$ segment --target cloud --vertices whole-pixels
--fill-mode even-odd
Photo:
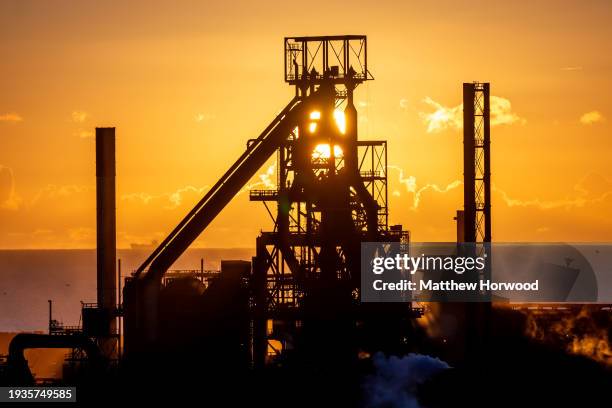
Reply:
[[[446,193],[458,187],[463,183],[459,180],[456,180],[448,184],[444,187],[441,187],[436,184],[430,183],[420,187],[417,186],[416,176],[411,176],[405,177],[404,171],[401,167],[393,165],[388,165],[388,168],[394,170],[398,171],[398,179],[399,183],[405,186],[407,191],[414,194],[413,199],[412,209],[418,209],[420,202],[422,193],[428,190],[432,190],[439,193]],[[397,189],[392,194],[395,196],[400,196],[401,194]]]
[[[12,169],[6,166],[0,165],[0,209],[11,210],[15,210],[19,209],[22,201],[15,191],[15,187],[14,176]]]
[[[14,123],[23,121],[23,119],[19,114],[15,113],[6,113],[4,114],[0,114],[0,122],[10,122]]]
[[[605,121],[605,117],[598,111],[592,111],[585,113],[579,118],[580,122],[584,125],[591,125],[596,123]]]
[[[597,173],[590,173],[584,177],[574,186],[574,190],[580,195],[589,199],[594,199],[603,196],[612,190],[612,182],[602,175]]]
[[[367,123],[368,121],[368,115],[370,111],[370,107],[374,105],[371,101],[367,100],[360,100],[355,102],[355,107],[358,113],[358,122],[361,123]]]
[[[453,107],[447,107],[435,101],[429,97],[425,97],[423,102],[435,110],[432,112],[420,112],[421,117],[427,125],[427,133],[436,133],[448,129],[462,129],[463,123],[463,103]],[[491,126],[508,125],[517,123],[522,124],[526,123],[526,120],[520,117],[513,111],[511,102],[506,98],[495,96],[490,96],[490,116]]]
[[[201,196],[205,191],[209,189],[209,186],[200,187],[200,188],[192,186],[187,186],[182,188],[181,188],[170,194],[168,198],[173,207],[170,208],[175,208],[180,206],[184,202],[186,194],[194,194],[197,196]]]
[[[427,133],[435,133],[450,128],[458,129],[462,128],[463,117],[462,116],[462,104],[454,107],[446,107],[427,96],[423,101],[423,102],[434,109],[434,112],[426,113],[421,112],[420,115],[427,125]]]
[[[569,199],[545,200],[538,198],[527,199],[527,200],[510,197],[505,191],[494,185],[492,187],[493,191],[498,192],[508,207],[534,207],[543,210],[562,208],[569,209],[577,207],[582,207],[590,201],[580,197]]]
[[[263,187],[267,189],[276,189],[276,164],[274,163],[269,165],[264,173],[258,175],[259,181],[245,185],[244,189],[241,189],[239,193],[250,190],[256,187]]]
[[[141,202],[143,204],[148,205],[154,198],[161,197],[161,195],[153,195],[143,192],[137,192],[135,193],[128,193],[121,195],[120,199],[123,201]]]
[[[94,137],[94,133],[91,131],[83,129],[78,129],[74,134],[74,135],[80,137],[78,138],[85,139],[92,138]]]
[[[74,227],[76,228],[71,228],[67,231],[69,239],[73,242],[82,242],[87,243],[95,241],[96,233],[95,229],[91,228],[83,227]]]
[[[139,192],[129,193],[121,195],[120,200],[126,202],[137,203],[148,206],[173,210],[185,204],[189,205],[194,204],[203,196],[206,191],[210,189],[209,185],[199,187],[188,185],[171,192],[159,194],[152,194],[144,192]],[[276,164],[274,163],[267,167],[266,171],[256,176],[260,180],[246,185],[237,193],[239,194],[246,192],[257,187],[261,188],[276,189]]]
[[[63,199],[77,194],[86,192],[91,191],[93,187],[82,185],[63,185],[49,184],[37,192],[30,203],[30,207],[36,204],[40,201],[43,201],[49,199],[56,199],[58,198]]]
[[[580,71],[584,68],[581,66],[567,66],[565,67],[561,67],[561,70],[564,71]]]
[[[568,210],[577,208],[581,208],[593,204],[600,203],[612,196],[612,184],[602,176],[597,174],[589,174],[573,187],[577,196],[553,200],[543,200],[539,198],[534,198],[525,200],[511,197],[503,190],[498,188],[494,183],[492,187],[493,191],[498,192],[508,207],[533,207],[542,210],[559,209],[559,208]]]
[[[194,203],[201,198],[205,191],[211,188],[207,185],[202,187],[198,187],[187,185],[172,192],[159,194],[157,195],[141,192],[130,193],[121,195],[121,200],[123,201],[139,203],[145,205],[160,205],[160,207],[169,210],[173,210],[187,202]],[[190,199],[186,197],[190,195]]]
[[[73,122],[78,124],[82,124],[88,120],[91,116],[88,112],[76,110],[71,113],[71,117]],[[82,139],[88,139],[94,137],[94,133],[90,130],[82,128],[78,128],[74,133],[74,135]]]
[[[72,120],[73,122],[78,123],[82,123],[86,121],[90,116],[87,112],[83,111],[73,111],[71,114]]]
[[[507,99],[502,97],[494,96],[490,96],[490,114],[491,126],[494,126],[508,124],[508,125],[516,123],[525,124],[526,120],[523,118],[519,117],[516,113],[512,111],[512,106],[511,102]]]
[[[197,113],[194,117],[195,121],[199,123],[203,122],[207,122],[215,118],[215,116],[211,114],[207,113]]]

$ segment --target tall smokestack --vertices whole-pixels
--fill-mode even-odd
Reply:
[[[475,153],[475,109],[474,104],[475,92],[473,83],[463,83],[463,145],[464,151],[463,155],[464,171],[464,232],[463,236],[464,242],[473,243],[477,241],[476,232],[476,214],[475,187],[476,171],[475,162],[476,158]]]
[[[490,87],[489,83],[474,83],[463,83],[464,180],[463,241],[471,245],[463,249],[465,256],[486,256],[486,267],[473,276],[473,280],[488,280],[491,276],[491,260],[490,245],[491,241],[490,166]],[[482,291],[478,294],[486,301],[465,303],[465,348],[469,359],[469,355],[479,358],[486,355],[490,333],[491,312],[490,293]]]
[[[456,215],[457,216],[453,219],[456,221],[456,242],[458,243],[462,243],[466,242],[465,239],[465,215],[464,210],[457,210]]]
[[[110,314],[115,312],[116,304],[116,275],[115,271],[116,259],[116,237],[115,180],[115,128],[96,128],[96,179],[97,221],[97,299],[98,307],[105,310]],[[109,333],[115,333],[115,318],[109,318]]]

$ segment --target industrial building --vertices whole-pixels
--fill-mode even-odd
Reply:
[[[297,398],[294,392],[310,392],[315,383],[323,390],[351,389],[366,358],[377,352],[400,356],[412,351],[419,335],[417,320],[424,314],[423,306],[411,303],[360,303],[361,242],[396,242],[409,251],[411,234],[403,225],[389,225],[387,141],[359,139],[358,114],[354,102],[355,89],[374,78],[368,68],[367,37],[362,35],[290,37],[284,39],[284,81],[295,89],[295,95],[258,137],[246,141],[246,150],[135,271],[123,273],[116,259],[115,182],[115,128],[96,128],[97,248],[97,302],[82,304],[82,325],[68,328],[54,321],[50,310],[49,334],[20,334],[13,340],[3,372],[6,383],[20,385],[35,383],[23,354],[26,348],[69,348],[74,350],[66,362],[64,381],[74,381],[91,390],[98,384],[114,384],[116,392],[122,392],[132,384],[200,384],[204,393],[214,393],[218,384],[245,384],[250,393],[259,387],[261,400],[269,381],[284,389],[282,396]],[[492,240],[491,217],[490,83],[463,83],[463,118],[464,208],[457,212],[457,242],[474,243],[473,252],[486,253]],[[264,205],[274,227],[254,238],[255,256],[250,260],[224,260],[219,271],[201,269],[185,271],[169,269],[264,164],[276,156],[276,189],[250,190],[252,205]],[[446,304],[463,322],[454,341],[465,351],[462,358],[480,359],[488,350],[492,313],[490,302]]]

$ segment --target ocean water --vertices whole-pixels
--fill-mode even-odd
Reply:
[[[53,300],[53,317],[67,325],[78,325],[80,316],[80,302],[96,302],[96,250],[0,250],[0,332],[11,332],[45,330],[48,326],[48,299]],[[219,269],[221,259],[250,260],[254,253],[254,249],[188,249],[170,269],[200,269],[200,259],[204,259],[206,269]],[[117,251],[117,258],[121,259],[123,276],[129,275],[151,253],[153,249],[125,249]]]

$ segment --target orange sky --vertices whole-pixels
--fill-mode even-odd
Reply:
[[[282,38],[289,35],[367,34],[370,69],[376,79],[358,89],[356,97],[360,116],[360,137],[389,140],[391,221],[409,227],[414,241],[454,240],[453,214],[462,204],[461,131],[455,118],[460,114],[462,81],[490,81],[498,112],[492,132],[493,238],[498,241],[608,241],[612,239],[612,134],[612,54],[612,5],[606,1],[471,2],[467,6],[456,1],[420,2],[377,1],[330,4],[326,1],[292,2],[211,2],[187,1],[105,2],[4,0],[0,8],[0,248],[79,248],[95,246],[94,126],[117,126],[118,244],[123,247],[162,238],[243,151],[247,140],[256,136],[292,96],[293,90],[282,81]],[[195,244],[210,247],[251,247],[259,230],[271,227],[263,206],[240,194]]]

